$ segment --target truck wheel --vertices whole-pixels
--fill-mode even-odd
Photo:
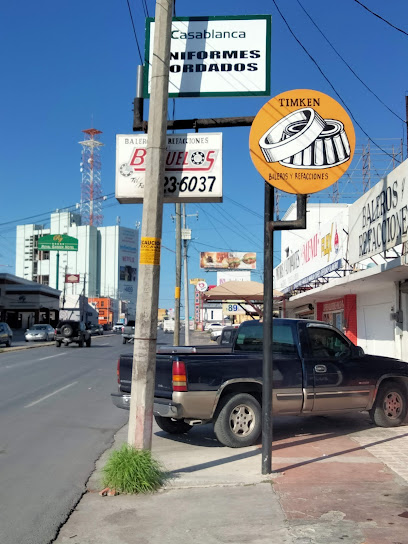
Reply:
[[[126,338],[122,338],[122,343],[125,344],[126,344]]]
[[[158,426],[164,431],[170,434],[182,434],[190,431],[192,427],[182,419],[178,420],[160,416],[155,416],[155,420]]]
[[[83,340],[79,340],[78,343],[78,347],[82,348],[84,346],[84,342]]]
[[[247,393],[233,393],[224,398],[216,416],[214,426],[214,430],[217,438],[223,445],[233,448],[244,447],[253,445],[259,438],[261,431],[261,408],[259,402],[251,395]]]
[[[61,347],[61,341],[56,341],[55,343],[56,347],[59,347],[57,348]]]
[[[91,347],[91,339],[90,337],[87,341],[86,339],[86,347]]]
[[[377,426],[384,427],[395,427],[401,425],[407,416],[407,394],[405,388],[395,382],[387,382],[379,388],[374,406],[369,412],[373,421]]]

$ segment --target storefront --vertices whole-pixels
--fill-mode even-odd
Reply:
[[[357,310],[356,295],[352,294],[343,297],[321,302],[317,302],[316,307],[317,319],[329,323],[345,333],[344,334],[355,344],[357,341]]]
[[[0,274],[0,320],[8,323],[10,327],[16,329],[27,328],[36,323],[46,323],[55,326],[59,317],[59,307],[60,291],[10,274]]]

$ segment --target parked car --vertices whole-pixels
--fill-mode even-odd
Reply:
[[[366,355],[361,347],[356,346],[336,328],[324,322],[279,318],[273,320],[273,412],[280,415],[339,415],[349,412],[368,411],[374,423],[382,427],[396,427],[404,423],[408,410],[408,363],[387,357]],[[186,433],[195,425],[212,422],[216,436],[223,445],[231,447],[243,447],[255,444],[261,434],[263,349],[263,324],[258,321],[244,321],[237,331],[232,348],[217,347],[212,352],[160,353],[156,355],[156,376],[153,414],[159,427],[170,434]],[[119,393],[111,394],[114,405],[129,410],[133,354],[122,354],[119,360]]]
[[[91,325],[89,329],[90,334],[93,335],[103,335],[104,331],[103,326],[98,324],[99,325]]]
[[[113,332],[122,332],[124,325],[123,323],[118,323],[120,322],[113,324]]]
[[[12,331],[8,324],[4,322],[0,322],[0,344],[6,344],[6,346],[11,347],[12,343],[13,336],[13,332]]]
[[[66,346],[72,343],[77,343],[79,347],[83,347],[85,343],[87,348],[91,346],[91,338],[90,331],[86,329],[85,323],[81,321],[65,320],[59,322],[55,330],[55,335],[56,347],[60,347],[62,343]]]
[[[51,341],[55,339],[55,330],[51,325],[47,324],[35,324],[25,331],[25,342],[34,341]]]

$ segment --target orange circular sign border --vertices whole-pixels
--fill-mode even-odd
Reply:
[[[344,175],[351,163],[355,149],[355,134],[352,122],[347,112],[336,100],[322,92],[308,89],[286,91],[276,96],[267,102],[259,111],[252,124],[249,139],[250,155],[255,167],[264,179],[273,186],[285,192],[296,194],[309,194],[318,192],[329,187]],[[337,126],[343,125],[350,149],[348,159],[341,163],[334,166],[321,167],[287,166],[279,162],[285,154],[280,147],[285,147],[293,151],[303,153],[301,140],[295,132],[293,137],[270,145],[271,151],[260,146],[260,140],[269,142],[272,138],[265,137],[274,125],[277,132],[282,129],[276,125],[279,121],[281,126],[288,125],[288,130],[297,123],[304,126],[307,121],[297,122],[305,110],[311,116],[304,130],[309,132],[303,136],[303,142],[311,141],[322,129],[321,122],[334,120]],[[297,162],[293,157],[287,161]],[[276,160],[269,163],[267,158]],[[324,138],[324,131],[321,140],[331,139]],[[298,154],[297,159],[303,156]]]

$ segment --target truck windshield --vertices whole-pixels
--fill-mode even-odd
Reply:
[[[258,324],[254,324],[253,326],[249,325],[241,328],[238,333],[234,349],[244,351],[256,351],[261,352],[263,349],[263,327]],[[289,354],[297,354],[297,350],[294,337],[292,326],[288,324],[275,324],[273,327],[273,352]]]

